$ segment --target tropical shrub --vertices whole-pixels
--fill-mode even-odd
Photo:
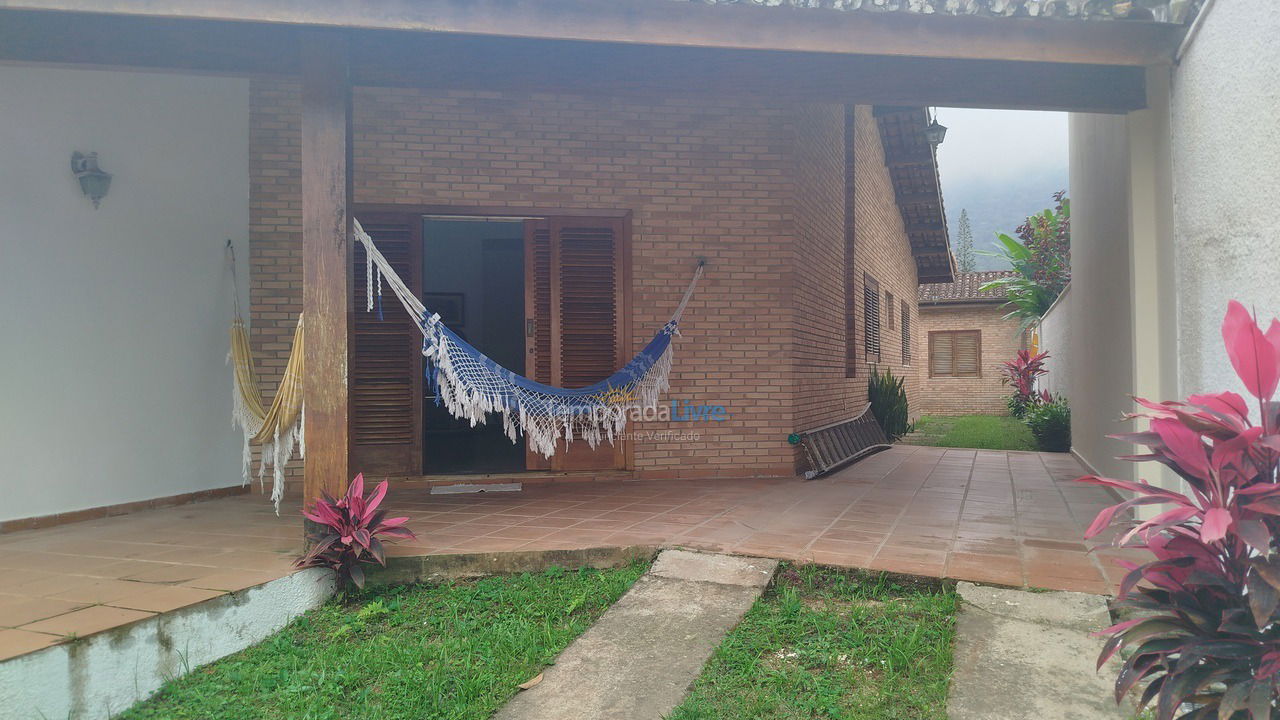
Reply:
[[[383,481],[365,498],[363,475],[359,473],[349,486],[343,497],[336,501],[326,493],[310,510],[304,510],[304,516],[318,525],[320,530],[309,535],[311,546],[307,553],[294,563],[297,568],[324,567],[335,571],[339,590],[345,594],[349,592],[352,585],[363,589],[365,578],[362,563],[376,562],[385,566],[384,540],[414,539],[416,535],[405,526],[408,517],[386,518],[387,511],[378,509],[388,491],[388,481]]]
[[[1070,279],[1070,203],[1064,190],[1053,194],[1055,206],[1038,214],[1030,216],[1016,229],[1017,239],[1005,234],[997,234],[1001,252],[987,254],[999,257],[1008,262],[1016,274],[995,280],[982,286],[983,290],[1004,289],[1011,310],[1005,317],[1020,319],[1025,330],[1044,315],[1066,286]]]
[[[1135,611],[1136,616],[1102,631],[1109,637],[1099,659],[1099,667],[1123,648],[1129,652],[1115,684],[1116,701],[1140,686],[1142,707],[1154,701],[1157,720],[1212,718],[1219,720],[1259,720],[1272,717],[1280,678],[1280,561],[1276,539],[1280,521],[1280,487],[1277,483],[1277,460],[1280,456],[1280,404],[1274,399],[1280,374],[1280,322],[1273,320],[1265,334],[1241,304],[1231,302],[1221,329],[1230,363],[1256,403],[1258,415],[1251,418],[1250,402],[1234,392],[1194,395],[1181,402],[1137,401],[1146,411],[1133,416],[1149,420],[1147,431],[1117,437],[1149,448],[1149,452],[1128,459],[1163,463],[1185,481],[1186,492],[1135,482],[1089,476],[1080,480],[1133,494],[1130,499],[1101,511],[1086,533],[1092,538],[1111,526],[1120,526],[1115,546],[1148,549],[1155,558],[1143,564],[1120,563],[1129,570],[1118,588],[1117,606]],[[1126,517],[1128,509],[1145,505],[1167,506],[1157,515],[1141,522]]]
[[[1064,397],[1051,397],[1047,399],[1039,398],[1027,408],[1025,421],[1034,436],[1041,451],[1052,452],[1069,452],[1071,445],[1071,419],[1069,405]]]
[[[914,426],[909,421],[909,407],[903,379],[895,377],[889,369],[882,373],[874,367],[868,383],[868,396],[873,414],[891,440],[895,440],[911,431]]]
[[[1011,415],[1023,420],[1030,406],[1038,402],[1035,387],[1037,378],[1048,373],[1044,362],[1049,358],[1048,352],[1034,353],[1025,349],[1019,351],[1013,360],[1005,361],[1001,367],[1002,384],[1012,385],[1014,393],[1005,401]]]

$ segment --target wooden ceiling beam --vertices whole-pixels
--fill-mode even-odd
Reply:
[[[775,51],[792,50],[826,53],[1110,65],[1140,67],[1169,62],[1186,29],[1176,24],[1139,21],[1082,21],[1036,18],[961,17],[903,12],[842,11],[822,8],[769,7],[745,3],[731,5],[657,0],[382,0],[373,3],[343,0],[21,0],[0,0],[0,8],[249,22],[302,26],[321,26],[636,44]]]
[[[781,52],[550,41],[424,33],[352,31],[351,76],[356,85],[564,92],[616,95],[653,92],[755,98],[768,103],[818,102],[923,106],[927,105],[1117,113],[1145,107],[1145,76],[1141,68]],[[298,75],[298,34],[305,29],[291,26],[60,13],[0,11],[0,61],[47,63],[243,75]]]

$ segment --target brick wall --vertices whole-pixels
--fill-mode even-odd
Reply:
[[[872,108],[859,106],[856,115],[855,273],[854,278],[858,312],[857,319],[859,350],[864,346],[866,324],[863,320],[864,277],[868,275],[879,283],[881,300],[881,354],[879,362],[860,353],[862,361],[857,369],[856,402],[860,405],[866,402],[866,383],[873,365],[903,378],[913,414],[918,413],[916,406],[920,398],[919,369],[922,356],[918,342],[912,337],[910,363],[903,360],[900,316],[901,300],[907,300],[911,332],[918,326],[917,289],[917,272],[895,197],[894,186],[885,165],[884,154]],[[892,323],[884,295],[886,291],[893,294]]]
[[[795,365],[796,427],[808,429],[851,417],[867,402],[867,380],[875,360],[860,352],[864,342],[863,301],[863,272],[879,282],[882,307],[882,351],[878,366],[905,378],[909,399],[915,399],[917,383],[915,367],[903,363],[898,299],[907,299],[909,311],[915,321],[917,275],[884,157],[877,126],[870,107],[855,108],[855,224],[854,283],[858,361],[854,378],[846,377],[844,210],[844,115],[842,107],[824,106],[801,109],[797,118],[794,157],[796,165],[796,282]],[[894,295],[892,329],[883,297],[886,291]]]
[[[1011,392],[1010,388],[1002,384],[999,372],[1001,363],[1014,357],[1023,346],[1023,337],[1017,321],[1002,319],[1007,311],[999,304],[982,304],[921,306],[920,311],[919,344],[921,389],[917,410],[923,414],[952,415],[977,414],[1007,414],[1005,399]],[[981,378],[928,377],[928,333],[933,330],[976,330],[981,331]]]
[[[683,320],[669,398],[725,406],[731,418],[723,423],[637,423],[633,465],[641,476],[786,475],[794,468],[786,436],[800,424],[839,416],[865,389],[865,375],[847,382],[843,376],[843,299],[840,276],[814,275],[813,266],[842,266],[841,110],[837,107],[775,107],[753,102],[692,97],[592,97],[530,93],[358,88],[355,94],[355,194],[357,203],[628,210],[633,213],[632,350],[640,347],[669,316],[699,256],[708,258],[709,269]],[[278,380],[301,301],[299,132],[299,93],[295,85],[255,80],[252,92],[251,169],[252,309],[255,347],[267,385]],[[858,183],[859,194],[887,191],[890,218],[898,218],[881,160],[881,185]],[[699,433],[694,443],[645,436],[667,431]],[[877,153],[879,144],[869,110],[863,114]],[[901,296],[914,298],[914,267],[907,257],[911,288]],[[900,218],[891,230],[905,249]],[[878,232],[868,242],[881,243],[886,233]],[[841,391],[825,394],[824,383]]]

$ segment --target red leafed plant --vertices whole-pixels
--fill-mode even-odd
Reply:
[[[1036,379],[1048,372],[1044,365],[1049,356],[1047,352],[1033,353],[1029,350],[1024,349],[1019,351],[1013,360],[1005,361],[1001,367],[1002,383],[1011,385],[1015,392],[1008,400],[1008,406],[1012,415],[1023,419],[1028,408],[1040,399],[1035,392]]]
[[[1229,359],[1241,381],[1257,402],[1257,425],[1251,417],[1250,404],[1236,392],[1193,395],[1183,402],[1136,401],[1147,411],[1132,416],[1149,420],[1149,431],[1115,437],[1149,448],[1149,452],[1126,459],[1161,462],[1184,480],[1186,493],[1149,484],[1090,476],[1080,481],[1112,487],[1131,494],[1130,499],[1101,511],[1086,534],[1093,538],[1109,526],[1121,526],[1114,543],[1119,547],[1146,548],[1155,558],[1145,564],[1121,563],[1129,572],[1119,585],[1116,606],[1133,610],[1136,616],[1102,631],[1108,638],[1098,662],[1099,668],[1121,649],[1129,650],[1114,687],[1117,701],[1145,681],[1140,703],[1144,708],[1154,700],[1157,720],[1183,719],[1252,720],[1271,719],[1280,683],[1280,560],[1276,540],[1280,522],[1280,487],[1277,483],[1277,462],[1280,455],[1280,406],[1274,398],[1280,376],[1280,322],[1273,320],[1265,334],[1242,304],[1231,302],[1221,330]],[[1167,506],[1144,522],[1128,518],[1130,508],[1144,505]]]
[[[383,481],[365,498],[363,474],[358,474],[341,499],[335,500],[326,493],[315,504],[312,509],[303,513],[306,518],[321,526],[321,530],[309,535],[311,546],[308,552],[294,563],[296,567],[325,567],[335,571],[339,589],[345,594],[353,584],[362,589],[365,578],[361,563],[376,562],[385,566],[385,556],[382,539],[395,540],[412,539],[417,536],[405,526],[408,517],[386,518],[386,511],[378,509],[388,490],[388,481]]]

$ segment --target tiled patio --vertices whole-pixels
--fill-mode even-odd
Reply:
[[[409,515],[419,541],[392,547],[391,555],[413,555],[661,544],[990,583],[1108,593],[1119,575],[1081,541],[1082,532],[1099,509],[1115,501],[1104,489],[1070,482],[1084,472],[1071,456],[898,446],[821,480],[702,480],[572,483],[532,486],[522,492],[473,495],[431,495],[425,487],[402,487],[392,492],[393,513]],[[301,544],[297,498],[287,498],[283,517],[275,517],[265,497],[255,494],[0,536],[0,659],[40,649],[72,634],[81,637],[284,576]]]

